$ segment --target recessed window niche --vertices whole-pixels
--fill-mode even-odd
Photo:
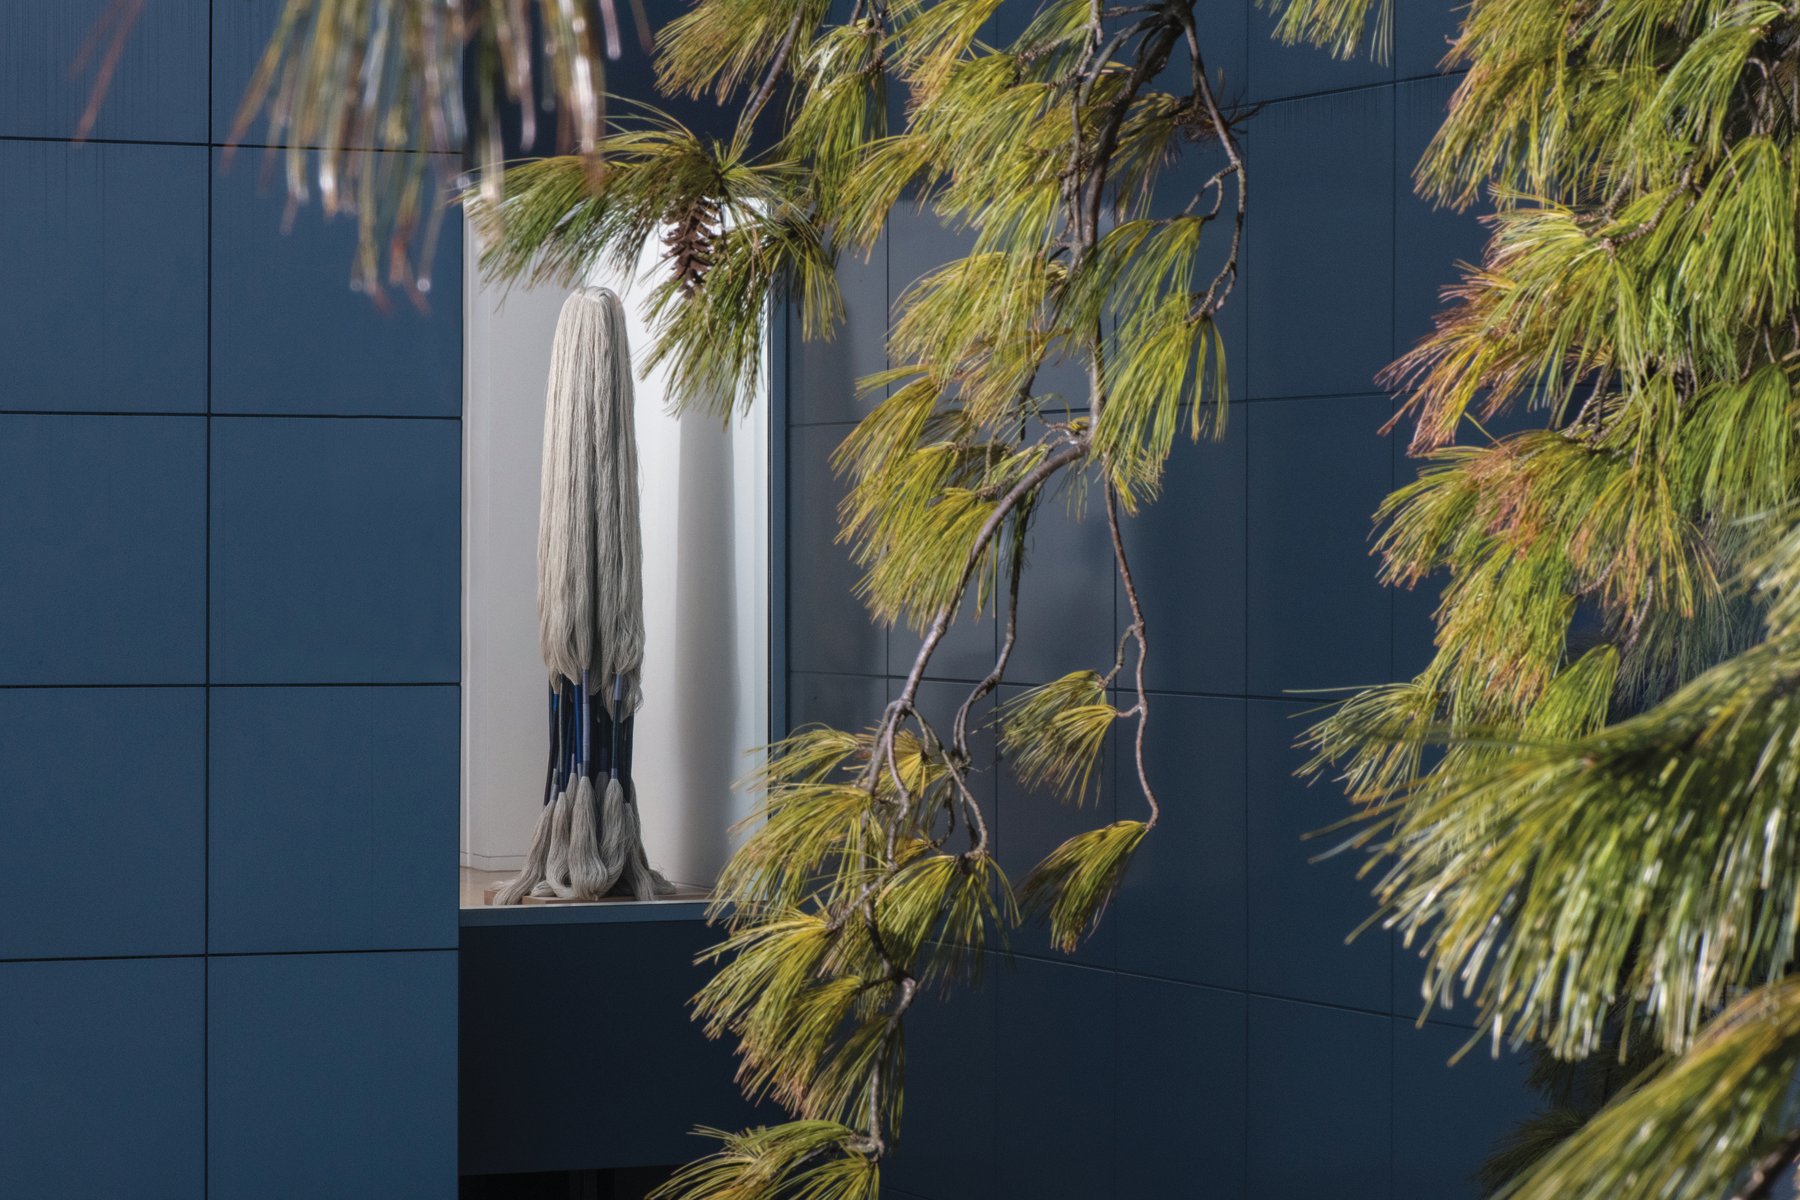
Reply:
[[[660,246],[650,244],[634,276],[598,272],[585,282],[610,288],[622,298],[627,313],[635,380],[635,415],[640,471],[646,647],[631,766],[649,863],[682,888],[674,900],[690,902],[710,886],[728,855],[731,828],[751,803],[735,785],[755,766],[751,754],[769,739],[769,407],[766,394],[739,398],[729,426],[710,410],[672,413],[664,371],[644,369],[652,348],[645,307],[659,270]],[[547,753],[547,673],[538,648],[536,573],[543,422],[552,340],[568,288],[487,286],[472,269],[465,285],[461,854],[464,908],[484,907],[487,891],[521,867],[542,804]],[[480,253],[471,232],[466,261]],[[491,911],[524,913],[530,905]]]

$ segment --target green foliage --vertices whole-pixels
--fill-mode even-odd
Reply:
[[[455,159],[385,151],[424,150],[447,156],[469,143],[484,167],[489,188],[497,187],[502,156],[500,109],[507,103],[519,105],[527,143],[533,140],[534,94],[553,99],[579,154],[592,158],[605,122],[605,63],[632,33],[647,37],[641,8],[633,3],[629,20],[616,0],[603,0],[589,8],[543,0],[470,0],[457,4],[422,3],[417,0],[283,0],[276,26],[233,122],[228,141],[239,143],[263,116],[267,144],[282,147],[290,201],[307,202],[314,185],[326,213],[354,213],[360,233],[352,284],[379,297],[385,286],[398,286],[421,302],[430,289],[430,266],[442,215],[438,164]]]
[[[1478,1174],[1483,1196],[1491,1196],[1555,1150],[1592,1120],[1592,1113],[1561,1106],[1550,1106],[1533,1113],[1504,1134],[1495,1145]]]
[[[737,931],[713,953],[730,957],[697,996],[695,1007],[710,1036],[735,1035],[741,1048],[739,1079],[748,1094],[759,1099],[773,1091],[784,1104],[821,1116],[826,1115],[818,1090],[850,1011],[870,984],[854,974],[824,973],[825,958],[835,950],[835,932],[824,917],[792,912],[771,916]]]
[[[1468,70],[1418,173],[1426,194],[1460,206],[1487,193],[1496,204],[1487,251],[1449,295],[1434,332],[1393,367],[1426,468],[1384,505],[1378,547],[1389,582],[1441,586],[1435,658],[1416,679],[1356,695],[1313,730],[1317,769],[1336,769],[1370,817],[1354,839],[1371,850],[1383,917],[1424,949],[1429,1004],[1471,996],[1495,1042],[1528,1043],[1571,1063],[1630,1054],[1608,1032],[1622,1025],[1669,1058],[1660,1071],[1591,1108],[1557,1102],[1495,1160],[1495,1172],[1522,1171],[1503,1196],[1762,1197],[1800,1153],[1789,1026],[1800,877],[1796,582],[1800,577],[1795,361],[1800,355],[1800,182],[1792,90],[1800,72],[1800,17],[1766,0],[1704,0],[1694,4],[1489,0],[1469,7],[1451,57]],[[1283,30],[1342,48],[1361,34],[1360,6],[1336,0],[1293,0]],[[1547,429],[1457,445],[1464,428],[1526,408],[1543,413]]]
[[[1517,1125],[1499,1140],[1479,1173],[1483,1194],[1490,1196],[1543,1160],[1617,1099],[1654,1077],[1667,1063],[1666,1057],[1617,1004],[1605,1038],[1593,1055],[1579,1060],[1562,1060],[1539,1048],[1533,1050],[1527,1083],[1543,1100],[1546,1106]]]
[[[1050,457],[1050,445],[1031,442],[1018,449],[975,435],[963,440],[934,442],[893,456],[879,471],[858,480],[840,510],[846,537],[854,540],[853,558],[867,569],[860,590],[874,616],[889,623],[906,617],[921,632],[962,593],[970,574],[982,575],[992,564],[994,523],[1006,517],[1014,490],[1026,484]],[[844,445],[844,455],[852,453],[860,440],[855,433]]]
[[[1446,1000],[1459,986],[1476,990],[1483,1025],[1518,1042],[1540,1041],[1565,1058],[1585,1057],[1599,1045],[1614,995],[1635,1001],[1651,1034],[1672,1051],[1684,1050],[1701,1024],[1742,988],[1782,977],[1794,958],[1795,913],[1800,911],[1800,840],[1793,836],[1788,810],[1800,786],[1800,763],[1770,750],[1800,743],[1800,649],[1770,642],[1717,667],[1647,712],[1572,740],[1521,740],[1504,754],[1462,763],[1393,805],[1392,869],[1379,887],[1392,921],[1409,934],[1429,928],[1427,989]]]
[[[1121,223],[1102,237],[1088,266],[1072,286],[1071,320],[1078,325],[1108,320],[1117,326],[1108,354],[1117,365],[1111,377],[1110,402],[1094,427],[1095,445],[1112,466],[1112,481],[1126,507],[1134,512],[1138,495],[1154,495],[1178,428],[1185,424],[1191,437],[1223,436],[1225,415],[1225,365],[1223,344],[1195,275],[1209,215],[1184,215],[1164,220],[1140,219]]]
[[[1106,448],[1113,469],[1111,481],[1128,510],[1135,513],[1141,499],[1154,497],[1177,432],[1184,426],[1192,439],[1224,434],[1225,361],[1222,337],[1209,315],[1197,313],[1179,296],[1144,307],[1127,317],[1118,335],[1116,351],[1120,366],[1114,377],[1114,396],[1119,402],[1107,410],[1094,430],[1095,443]]]
[[[1001,747],[1017,776],[1027,787],[1049,786],[1078,805],[1089,798],[1104,742],[1118,714],[1106,697],[1107,679],[1094,671],[1080,671],[1020,694],[1006,705],[1002,718]]]
[[[1744,995],[1712,1021],[1691,1050],[1613,1104],[1497,1194],[1505,1200],[1607,1200],[1619,1196],[1653,1195],[1674,1200],[1715,1200],[1737,1188],[1739,1196],[1764,1195],[1791,1161],[1796,1147],[1792,1130],[1800,1118],[1793,1081],[1800,1070],[1800,980],[1784,979]]]
[[[980,978],[984,947],[1005,945],[1006,930],[1018,920],[1011,886],[990,854],[980,852],[963,854],[922,853],[885,881],[876,899],[877,920],[885,943],[903,958],[923,963],[919,982],[947,986]]]
[[[1283,3],[1260,0],[1263,5],[1278,12],[1277,37],[1286,44],[1309,43],[1328,49],[1338,58],[1353,57],[1368,40],[1377,59],[1385,60],[1391,51],[1392,35],[1392,0],[1287,0]]]
[[[867,841],[874,836],[872,802],[867,791],[846,780],[828,783],[784,785],[768,795],[741,827],[747,834],[720,879],[715,902],[722,909],[746,905],[741,919],[761,919],[761,906],[795,907],[831,874],[853,868]]]
[[[651,1195],[651,1200],[676,1200],[680,1197],[705,1196],[723,1200],[876,1200],[880,1195],[878,1162],[867,1152],[866,1140],[842,1124],[826,1121],[798,1121],[736,1133],[716,1130],[701,1131],[723,1143],[717,1152],[684,1168]]]
[[[886,81],[884,71],[884,40],[874,22],[863,22],[827,30],[798,60],[800,97],[793,107],[783,145],[788,156],[809,162],[824,207],[835,207],[848,173],[856,166],[867,146],[886,133]]]
[[[828,6],[828,0],[716,0],[703,8],[698,6],[667,24],[659,37],[658,82],[665,93],[695,96],[709,93],[721,102],[757,81],[768,72],[785,42],[804,55]]]
[[[1471,200],[1489,179],[1542,197],[1609,196],[1616,186],[1648,194],[1689,167],[1715,164],[1727,150],[1725,131],[1741,118],[1753,80],[1765,78],[1750,56],[1775,32],[1770,25],[1785,19],[1781,5],[1740,0],[1707,0],[1685,5],[1618,4],[1575,6],[1561,0],[1505,0],[1471,9],[1451,55],[1474,71],[1423,163],[1422,179],[1433,194],[1446,199]]]
[[[1065,953],[1073,951],[1084,936],[1096,926],[1118,888],[1131,859],[1149,829],[1145,822],[1127,820],[1086,831],[1067,840],[1034,868],[1021,889],[1022,908],[1033,916],[1048,916],[1052,942]]]
[[[757,393],[765,366],[761,350],[769,297],[792,292],[807,328],[823,330],[843,314],[832,261],[816,225],[793,205],[791,166],[751,161],[741,140],[727,145],[702,139],[669,118],[653,113],[599,140],[600,161],[570,156],[533,161],[508,170],[496,198],[474,188],[463,197],[482,246],[481,269],[491,278],[512,282],[572,284],[596,263],[635,273],[643,246],[664,235],[670,272],[652,293],[649,309],[655,341],[644,365],[668,364],[674,403],[725,413]]]

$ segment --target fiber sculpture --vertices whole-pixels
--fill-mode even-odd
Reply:
[[[615,293],[586,287],[566,300],[556,329],[546,402],[538,556],[540,648],[549,676],[550,747],[543,806],[521,872],[494,896],[499,905],[535,899],[594,900],[618,892],[645,901],[674,890],[647,862],[628,764],[633,717],[641,702],[640,680],[644,647],[641,546],[632,372],[623,305]]]

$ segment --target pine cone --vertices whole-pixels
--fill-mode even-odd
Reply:
[[[664,239],[671,270],[685,295],[691,295],[700,287],[712,265],[714,243],[719,234],[721,225],[719,205],[712,197],[698,196],[688,201],[676,214]]]

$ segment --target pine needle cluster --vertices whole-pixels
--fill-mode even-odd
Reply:
[[[1422,192],[1450,204],[1493,200],[1487,249],[1446,298],[1435,331],[1391,369],[1426,467],[1382,508],[1379,552],[1391,583],[1441,588],[1435,657],[1416,679],[1359,694],[1313,730],[1319,769],[1334,767],[1371,816],[1355,839],[1369,849],[1383,917],[1425,955],[1427,1006],[1471,998],[1489,1036],[1572,1063],[1651,1052],[1655,1064],[1619,1080],[1605,1105],[1550,1114],[1507,1149],[1504,1196],[1525,1200],[1636,1197],[1682,1200],[1765,1197],[1799,1157],[1794,962],[1800,895],[1800,723],[1793,582],[1800,577],[1797,220],[1800,215],[1800,20],[1790,7],[1758,0],[1480,0],[1469,8],[1449,59],[1468,69],[1418,173]],[[1282,28],[1340,49],[1357,44],[1371,15],[1367,0],[1294,0]],[[1540,413],[1543,429],[1489,438],[1484,422],[1523,410]]]
[[[606,59],[619,57],[625,43],[649,38],[645,15],[639,1],[597,0],[582,5],[542,0],[282,0],[275,29],[241,102],[227,141],[234,146],[252,135],[261,117],[265,145],[281,148],[291,206],[308,202],[315,186],[326,215],[354,214],[360,231],[351,284],[380,300],[394,286],[422,305],[430,289],[431,260],[443,214],[441,164],[468,146],[481,163],[489,189],[498,187],[503,157],[502,107],[517,113],[522,143],[533,144],[540,100],[557,110],[559,135],[579,154],[593,156],[604,131]]]

